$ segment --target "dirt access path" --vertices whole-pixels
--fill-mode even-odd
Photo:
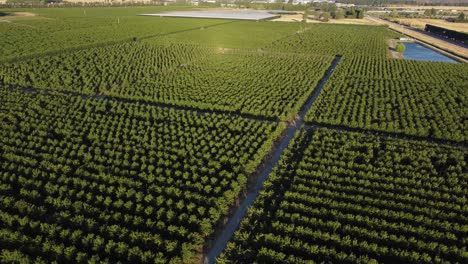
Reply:
[[[389,39],[388,38],[387,43],[389,47],[389,58],[398,59],[402,59],[404,58],[402,54],[403,53],[398,52],[395,50],[397,43],[396,39]]]
[[[260,171],[255,184],[241,203],[236,209],[233,215],[228,220],[227,224],[218,236],[204,258],[204,264],[214,264],[217,258],[222,252],[238,228],[248,209],[252,205],[262,189],[264,183],[280,159],[283,153],[296,133],[304,124],[304,118],[306,114],[319,95],[326,83],[341,60],[341,57],[337,56],[332,62],[330,67],[326,71],[323,78],[319,82],[312,93],[302,107],[295,121],[289,123],[282,136],[277,139],[275,146],[270,152],[267,159],[263,162],[264,166]]]

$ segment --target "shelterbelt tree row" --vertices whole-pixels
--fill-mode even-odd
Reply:
[[[13,254],[21,261],[36,261],[40,263],[61,262],[100,262],[117,263],[194,262],[206,241],[214,232],[216,226],[245,187],[247,180],[272,146],[272,142],[283,127],[274,122],[262,122],[226,115],[206,114],[128,103],[120,103],[109,100],[94,100],[51,93],[47,94],[0,91],[2,105],[0,135],[0,240],[2,260]]]
[[[307,121],[365,129],[399,133],[430,138],[447,139],[465,143],[468,139],[467,121],[468,111],[468,64],[464,63],[455,64],[449,63],[423,62],[396,60],[381,60],[373,58],[359,57],[346,57],[342,61],[306,117]]]
[[[325,129],[319,129],[314,132],[303,129],[295,138],[270,176],[254,205],[250,209],[218,263],[464,263],[468,262],[468,216],[467,197],[468,179],[467,150],[454,147],[445,147],[422,142],[393,139]]]
[[[199,109],[220,110],[243,113],[272,118],[291,119],[309,96],[330,65],[333,57],[301,54],[276,54],[237,50],[229,51],[184,44],[156,44],[152,41],[140,41],[83,50],[46,57],[41,57],[18,62],[7,63],[0,66],[0,85],[13,88],[32,88],[62,90],[91,95],[99,94],[129,99],[136,99],[173,105],[194,107]]]

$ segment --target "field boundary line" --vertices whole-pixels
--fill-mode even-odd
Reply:
[[[468,144],[465,142],[460,142],[448,139],[433,138],[408,134],[403,132],[399,133],[395,132],[389,132],[372,129],[358,128],[351,127],[344,125],[338,125],[307,121],[305,124],[306,127],[315,128],[326,128],[339,131],[351,132],[360,133],[366,135],[384,137],[382,138],[400,139],[405,140],[416,141],[426,143],[430,143],[442,146],[460,147],[468,150]]]
[[[18,87],[10,87],[9,89],[14,91],[18,91],[26,93],[35,93],[50,94],[52,93],[65,95],[69,96],[80,97],[85,100],[105,100],[114,101],[122,103],[136,103],[143,104],[156,107],[167,108],[184,111],[190,111],[199,113],[200,115],[209,114],[227,115],[239,117],[256,121],[265,122],[280,122],[279,118],[273,117],[269,117],[246,113],[242,113],[238,110],[228,111],[230,110],[210,109],[205,109],[192,106],[187,106],[168,103],[152,101],[150,101],[143,99],[134,99],[124,98],[116,96],[112,96],[100,94],[93,95],[76,92],[59,90],[45,89],[34,88],[30,87],[26,88]]]

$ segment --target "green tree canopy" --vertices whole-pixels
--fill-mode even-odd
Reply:
[[[406,48],[404,44],[403,43],[399,43],[398,45],[397,43],[395,50],[400,53],[403,53],[404,52]]]
[[[461,12],[458,17],[459,22],[460,21],[464,21],[465,20],[465,16],[464,12]]]

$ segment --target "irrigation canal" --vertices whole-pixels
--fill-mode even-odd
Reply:
[[[331,65],[327,70],[323,78],[319,82],[313,92],[309,97],[301,108],[299,115],[295,122],[289,124],[285,132],[276,145],[278,146],[272,155],[265,161],[265,165],[258,176],[254,187],[250,190],[245,198],[230,218],[222,231],[217,238],[205,257],[204,264],[211,264],[215,263],[217,257],[220,255],[239,226],[248,209],[253,203],[258,195],[264,183],[273,169],[280,159],[281,156],[298,130],[304,125],[304,117],[312,105],[315,101],[340,61],[342,57],[336,56]]]

